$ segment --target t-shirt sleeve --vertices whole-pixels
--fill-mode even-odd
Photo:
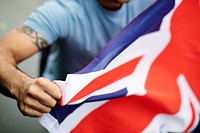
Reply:
[[[60,3],[54,0],[49,0],[47,1],[46,1],[36,9],[32,12],[32,13],[24,23],[24,25],[25,25],[31,28],[43,36],[43,37],[50,45],[59,38],[61,38],[64,36],[66,37],[68,34],[69,21],[68,23],[69,17],[66,10],[68,10],[62,7],[62,3]]]

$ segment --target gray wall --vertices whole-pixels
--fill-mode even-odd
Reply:
[[[47,132],[40,124],[36,118],[31,118],[23,116],[19,111],[17,107],[17,104],[15,100],[8,98],[0,94],[0,133],[47,133]],[[0,0],[0,37],[1,37],[10,30],[18,26],[23,23],[23,22],[35,7],[42,3],[43,0]],[[38,60],[40,55],[38,54],[35,55],[29,59],[19,64],[19,68],[21,69],[33,77],[38,77],[39,60]]]

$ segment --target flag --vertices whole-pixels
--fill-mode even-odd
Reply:
[[[51,112],[46,114],[45,113],[39,122],[51,132],[66,133],[70,132],[75,133],[111,133],[158,132],[188,132],[200,130],[200,37],[200,0],[159,0],[132,21],[108,43],[91,63],[79,72],[72,74],[68,74],[65,81],[53,81],[62,89],[62,97],[57,105],[53,108]]]

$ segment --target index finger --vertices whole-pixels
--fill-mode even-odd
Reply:
[[[56,99],[60,99],[61,97],[61,92],[60,88],[48,79],[43,78],[39,78],[37,82],[38,82],[38,83],[46,93],[50,95],[52,98]]]

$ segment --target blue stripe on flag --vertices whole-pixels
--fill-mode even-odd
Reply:
[[[123,89],[122,89],[116,92],[112,93],[105,94],[91,97],[85,100],[84,102],[92,102],[104,100],[111,99],[119,97],[126,96],[128,92],[129,91],[125,88]]]

